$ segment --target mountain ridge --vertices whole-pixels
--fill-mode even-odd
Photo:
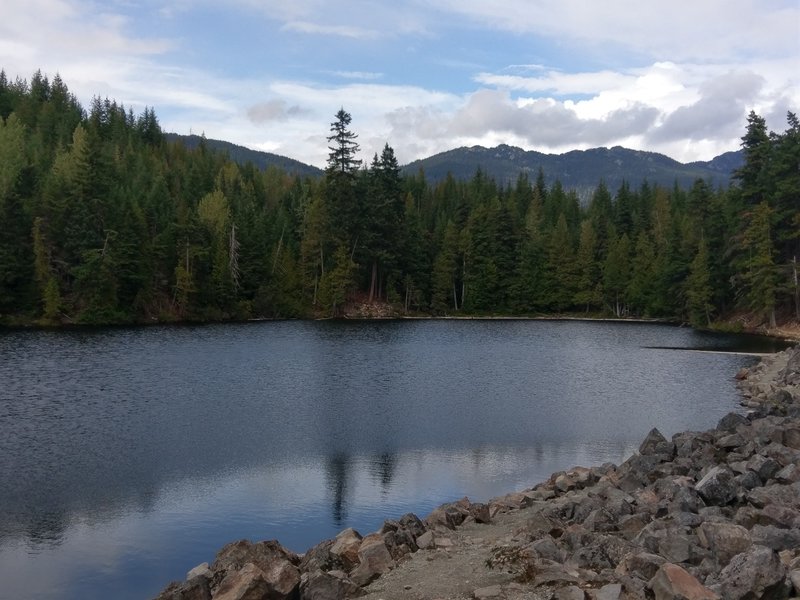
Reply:
[[[610,189],[617,189],[624,181],[633,186],[641,185],[646,179],[649,183],[670,187],[675,184],[685,188],[691,186],[696,179],[710,180],[713,185],[728,186],[734,170],[743,164],[742,151],[727,152],[711,160],[683,163],[660,153],[628,149],[620,146],[575,150],[560,154],[547,154],[536,151],[528,151],[512,146],[502,144],[492,148],[477,146],[456,148],[422,159],[414,161],[403,167],[403,173],[412,174],[422,169],[428,179],[434,182],[447,178],[448,173],[458,180],[472,177],[478,168],[501,184],[513,184],[521,173],[526,173],[532,179],[538,176],[539,168],[543,171],[546,184],[551,185],[558,179],[565,189],[575,189],[579,192],[593,190],[602,179]]]
[[[401,172],[406,175],[416,175],[421,169],[431,183],[443,180],[450,174],[456,179],[463,180],[472,178],[478,169],[501,184],[513,184],[523,172],[533,181],[541,168],[548,186],[559,180],[565,189],[574,189],[582,196],[592,191],[602,179],[611,190],[617,189],[624,181],[637,188],[645,181],[667,187],[675,185],[687,189],[699,178],[710,182],[714,186],[728,186],[734,171],[744,164],[742,150],[726,152],[708,161],[680,162],[661,153],[629,149],[619,146],[572,150],[558,155],[523,149],[505,143],[489,148],[482,146],[459,147],[413,161],[401,167]],[[205,139],[207,147],[227,153],[231,159],[240,164],[251,162],[261,170],[273,166],[301,176],[319,177],[324,173],[322,169],[285,156],[252,149],[226,141],[206,138],[201,136],[166,133],[167,141],[183,143],[187,148],[194,149]]]

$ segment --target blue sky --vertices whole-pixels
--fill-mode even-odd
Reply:
[[[85,106],[94,95],[111,97],[138,111],[152,105],[166,131],[199,133],[323,166],[327,157],[326,136],[335,112],[342,106],[351,114],[365,160],[389,142],[403,163],[458,146],[510,144],[547,153],[614,145],[661,152],[682,161],[705,160],[738,147],[748,111],[757,110],[774,130],[784,130],[786,110],[800,111],[800,0],[673,0],[669,3],[637,0],[507,0],[500,2],[469,0],[322,1],[228,0],[108,0],[5,0],[0,28],[0,65],[9,76],[28,78],[37,68],[51,76],[58,72]]]

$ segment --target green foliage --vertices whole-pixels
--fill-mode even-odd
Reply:
[[[775,327],[775,317],[776,297],[778,289],[778,276],[774,259],[774,247],[772,239],[770,219],[772,211],[766,201],[762,201],[749,213],[748,224],[744,232],[742,247],[747,252],[744,264],[744,270],[741,276],[746,305],[754,311],[762,315],[764,319],[769,321],[770,326]]]
[[[687,306],[690,324],[696,327],[705,327],[711,324],[711,314],[714,308],[712,302],[713,292],[711,284],[708,249],[705,239],[701,239],[696,256],[690,266],[690,271],[686,283]]]
[[[605,300],[615,316],[621,317],[627,314],[627,293],[631,278],[630,257],[630,242],[626,233],[619,238],[615,238],[610,241],[609,250],[603,265],[603,273],[602,284]]]
[[[703,327],[737,303],[771,322],[780,312],[800,311],[800,286],[794,279],[800,254],[800,127],[794,113],[787,114],[788,128],[782,135],[767,131],[765,121],[751,112],[743,139],[746,162],[737,173],[738,188],[714,190],[705,180],[696,180],[688,190],[645,183],[637,190],[616,179],[614,197],[601,180],[583,207],[574,193],[541,169],[532,183],[524,173],[511,184],[499,184],[481,170],[463,182],[451,176],[431,183],[422,171],[404,178],[389,144],[362,169],[350,115],[341,109],[330,126],[328,169],[318,178],[301,178],[274,166],[237,165],[199,136],[188,146],[167,140],[151,107],[138,116],[111,100],[95,98],[85,112],[57,75],[51,80],[37,71],[29,82],[10,82],[0,74],[0,316],[3,322],[96,323],[265,317],[342,316],[351,302],[390,302],[399,310],[439,314],[525,314],[572,311],[685,319]]]

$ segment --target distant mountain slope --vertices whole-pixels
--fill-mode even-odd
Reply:
[[[529,151],[506,145],[501,145],[494,148],[476,146],[451,150],[408,164],[403,169],[405,173],[413,174],[422,169],[430,181],[440,181],[450,173],[457,179],[470,179],[479,168],[499,183],[514,183],[521,172],[527,172],[531,180],[535,179],[541,167],[549,186],[558,178],[565,188],[585,192],[594,189],[602,178],[612,192],[625,180],[636,188],[644,181],[670,187],[676,182],[682,187],[688,187],[698,178],[709,180],[715,185],[727,185],[733,170],[742,164],[742,152],[729,152],[707,162],[681,163],[661,154],[627,149],[620,147],[577,150],[558,155]]]
[[[499,183],[514,183],[521,172],[527,172],[532,182],[542,167],[548,186],[558,179],[566,189],[576,189],[583,198],[593,191],[602,178],[611,191],[615,191],[624,180],[636,188],[645,180],[670,188],[676,181],[680,187],[689,187],[698,178],[709,180],[715,185],[728,186],[732,172],[743,164],[742,151],[725,153],[709,161],[701,161],[684,164],[658,153],[639,151],[619,147],[572,151],[559,155],[528,151],[504,144],[493,148],[478,146],[458,148],[412,162],[402,168],[404,174],[414,175],[422,168],[429,182],[444,180],[449,172],[457,179],[463,180],[471,178],[479,168]],[[254,150],[221,140],[206,139],[207,147],[225,152],[234,161],[240,164],[251,162],[259,168],[274,166],[302,176],[318,177],[324,173],[321,169],[284,156]],[[202,136],[167,133],[167,141],[179,141],[189,148],[197,148]]]
[[[228,142],[220,140],[206,139],[206,143],[209,148],[227,153],[230,159],[239,164],[250,162],[262,170],[270,166],[278,167],[288,172],[302,176],[319,177],[324,172],[318,168],[287,157],[266,152],[254,150]],[[166,133],[166,139],[172,142],[177,141],[183,143],[188,149],[194,149],[200,144],[201,136],[195,135],[183,135],[172,133]]]

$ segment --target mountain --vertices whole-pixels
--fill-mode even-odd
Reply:
[[[302,176],[319,177],[324,173],[318,168],[287,157],[267,152],[254,150],[222,140],[205,139],[208,148],[226,153],[231,160],[241,165],[251,162],[257,167],[263,170],[270,166],[276,167],[290,173]],[[168,132],[165,136],[167,141],[183,143],[188,149],[197,148],[203,138],[197,135],[182,135]]]
[[[742,152],[729,152],[706,162],[681,163],[662,154],[627,149],[619,147],[577,150],[558,155],[529,151],[506,145],[492,148],[478,146],[458,148],[410,163],[403,168],[404,173],[411,175],[422,169],[430,182],[445,179],[449,172],[455,179],[470,179],[478,168],[501,184],[513,184],[521,173],[527,173],[531,180],[535,180],[541,167],[548,185],[558,179],[566,189],[575,189],[582,196],[594,189],[602,178],[612,192],[625,180],[633,187],[638,187],[646,179],[649,183],[669,187],[676,183],[682,187],[689,187],[698,178],[711,181],[713,185],[728,185],[732,171],[743,164]]]
[[[445,179],[449,172],[456,179],[465,180],[473,177],[478,168],[501,184],[513,184],[521,173],[526,172],[532,182],[542,168],[548,186],[558,179],[566,189],[575,189],[582,198],[589,196],[602,178],[613,193],[625,179],[632,187],[638,187],[645,179],[652,184],[671,187],[676,183],[681,187],[688,188],[698,178],[711,181],[713,185],[728,186],[732,172],[743,164],[743,155],[741,151],[725,153],[709,161],[700,161],[684,164],[658,153],[639,151],[618,147],[571,151],[563,154],[546,154],[501,144],[493,149],[479,146],[457,148],[412,162],[402,168],[403,174],[414,175],[422,169],[430,183]],[[225,153],[234,161],[240,164],[251,162],[260,169],[273,166],[301,176],[319,177],[324,173],[321,169],[284,156],[251,149],[221,140],[205,139],[207,146]],[[167,133],[167,141],[178,141],[193,150],[200,144],[201,136]]]

